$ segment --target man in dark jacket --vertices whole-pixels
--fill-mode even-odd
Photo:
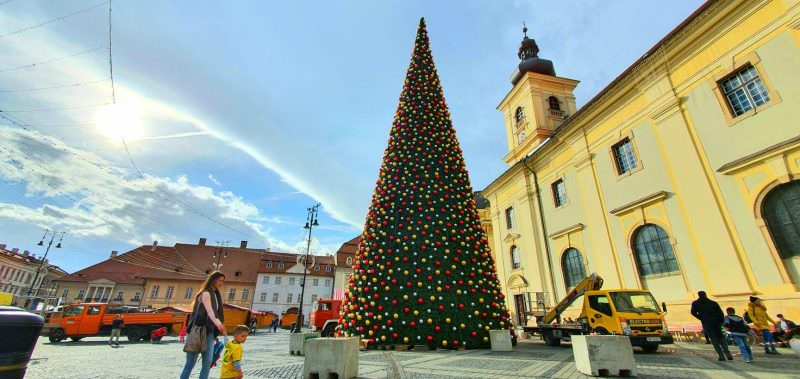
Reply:
[[[733,360],[732,356],[728,349],[728,347],[724,340],[721,329],[724,321],[724,314],[718,303],[712,300],[708,299],[707,295],[705,291],[699,291],[697,300],[692,303],[691,314],[701,322],[704,331],[708,336],[714,348],[719,356],[718,361]]]

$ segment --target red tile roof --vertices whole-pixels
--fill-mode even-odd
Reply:
[[[263,256],[262,260],[259,264],[259,272],[264,273],[284,273],[297,264],[298,254],[288,253],[268,253]],[[319,271],[312,269],[309,273],[316,276],[328,276],[333,277],[335,273],[335,260],[333,256],[325,255],[317,255],[315,256],[310,256],[309,260],[312,260],[321,267]],[[328,273],[325,269],[326,265],[331,267],[331,271]],[[284,264],[283,268],[279,268],[278,263],[282,262]],[[267,262],[272,262],[271,267],[267,267]]]
[[[340,267],[350,267],[353,265],[347,263],[347,257],[354,257],[356,251],[360,242],[360,235],[344,243],[336,253],[336,265]]]

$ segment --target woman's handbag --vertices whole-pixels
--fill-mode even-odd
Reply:
[[[192,315],[187,327],[188,334],[183,349],[184,352],[197,353],[205,351],[207,347],[207,315],[204,307],[200,306],[201,302],[197,301],[194,308]]]

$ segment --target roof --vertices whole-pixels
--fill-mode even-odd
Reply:
[[[258,263],[258,272],[263,273],[277,273],[275,274],[285,273],[298,264],[298,258],[304,256],[304,254],[284,253],[271,252],[263,255],[261,262]],[[333,256],[327,255],[310,255],[309,260],[315,262],[316,265],[320,267],[319,272],[313,269],[308,272],[314,276],[328,276],[333,277],[335,274],[335,260]],[[325,270],[326,265],[332,268],[330,272]],[[278,266],[282,261],[283,267]]]
[[[336,254],[336,265],[340,267],[351,267],[353,264],[347,264],[347,257],[354,256],[360,242],[361,237],[358,236],[344,243],[339,249]]]

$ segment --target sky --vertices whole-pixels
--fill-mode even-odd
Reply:
[[[426,19],[433,54],[474,189],[481,190],[503,172],[506,149],[503,117],[495,108],[511,87],[509,79],[516,66],[523,20],[541,50],[539,56],[553,61],[557,75],[582,81],[575,92],[579,108],[702,4],[701,0],[462,1],[199,1],[113,0],[111,16],[111,64],[109,58],[109,4],[100,0],[0,0],[0,112],[0,154],[0,243],[43,256],[45,246],[36,246],[46,230],[65,231],[61,249],[51,249],[47,259],[71,273],[107,258],[112,250],[123,252],[143,244],[195,243],[203,236],[212,244],[221,241],[286,252],[305,252],[307,208],[320,202],[319,226],[312,230],[311,253],[330,254],[361,232],[398,101],[420,17]]]

